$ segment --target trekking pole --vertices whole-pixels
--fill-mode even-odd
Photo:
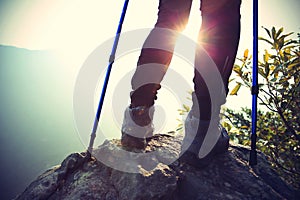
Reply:
[[[114,63],[115,57],[116,52],[119,41],[120,36],[127,9],[129,2],[129,0],[125,0],[123,7],[122,13],[120,18],[118,27],[114,42],[110,56],[105,78],[101,94],[98,106],[97,111],[94,122],[89,144],[87,151],[87,155],[86,156],[87,158],[91,158],[92,150],[93,150],[93,146],[96,135],[97,130],[102,109],[104,101],[105,95],[107,89],[109,78],[111,71],[113,63]]]
[[[257,97],[259,92],[258,79],[258,0],[253,0],[253,60],[252,85],[252,92],[251,90],[252,96],[252,121],[251,142],[251,147],[249,163],[251,167],[257,164],[257,159],[256,144],[257,136],[256,132],[257,126]]]

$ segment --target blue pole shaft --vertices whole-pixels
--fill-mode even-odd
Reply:
[[[257,98],[259,90],[258,83],[258,0],[253,0],[253,63],[252,82],[253,80],[252,87],[252,122],[251,143],[251,148],[249,164],[252,166],[257,164],[257,159],[256,144],[257,136],[256,132],[257,126]]]
[[[118,27],[114,42],[110,56],[105,78],[101,94],[98,106],[97,111],[94,122],[92,131],[88,148],[88,155],[90,156],[92,152],[94,142],[96,135],[97,130],[102,109],[108,84],[110,75],[115,58],[115,56],[117,49],[122,28],[123,23],[125,18],[126,13],[129,2],[129,0],[125,0],[121,16],[120,18]]]

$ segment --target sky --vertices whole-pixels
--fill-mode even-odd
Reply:
[[[123,1],[117,1],[89,0],[85,1],[79,0],[0,0],[0,44],[9,45],[30,49],[55,49],[63,52],[66,60],[70,60],[69,57],[77,57],[79,62],[86,58],[91,51],[100,44],[115,35],[116,30],[123,3]],[[259,0],[260,12],[260,25],[267,27],[275,26],[279,27],[283,26],[288,31],[292,31],[299,32],[299,23],[298,23],[300,4],[298,0]],[[133,30],[143,28],[151,28],[155,22],[157,12],[158,0],[131,0],[129,6],[123,31]],[[242,15],[242,27],[240,47],[239,48],[240,52],[247,48],[251,48],[252,18],[252,0],[243,0],[241,9]],[[194,0],[190,21],[189,25],[184,33],[195,40],[201,21],[199,9],[199,1]]]
[[[55,50],[65,64],[65,69],[61,69],[66,75],[66,81],[70,86],[70,90],[75,85],[77,76],[81,67],[85,60],[95,48],[114,37],[124,1],[83,0],[0,0],[0,44],[14,46],[34,50]],[[259,25],[269,28],[273,26],[278,28],[284,27],[286,32],[300,32],[299,16],[300,4],[298,0],[259,0]],[[153,27],[156,19],[158,0],[130,0],[123,28],[124,32]],[[243,0],[241,8],[241,36],[238,57],[242,56],[245,49],[252,47],[252,0]],[[117,59],[114,66],[118,71],[116,76],[111,79],[113,83],[117,83],[122,76],[129,71],[134,70],[136,61],[138,56],[138,50],[121,56]],[[183,34],[195,41],[201,24],[201,17],[199,9],[200,5],[200,1],[194,0],[188,26]],[[251,105],[251,96],[249,91],[242,91],[242,95],[235,97],[229,97],[228,105],[236,107],[247,106]],[[188,73],[184,76],[191,82],[192,76],[192,69],[188,72],[182,69],[182,65],[187,65],[183,60],[175,56],[171,65],[178,69],[180,73]],[[160,98],[162,101],[158,105],[169,105],[169,94],[167,89],[165,92],[165,98]],[[97,102],[99,92],[95,93],[95,107]],[[102,80],[99,82],[98,91],[100,92]],[[108,60],[107,54],[100,59]],[[178,110],[174,109],[170,115],[175,114]],[[177,103],[175,106],[179,107],[181,102]],[[260,28],[260,35],[264,34]],[[120,68],[125,65],[127,67]],[[121,118],[120,114],[117,118]],[[113,97],[108,95],[108,98]]]
[[[108,1],[92,0],[83,1],[77,0],[0,0],[0,17],[0,43],[10,45],[31,49],[68,48],[81,47],[86,48],[89,46],[96,45],[114,35],[121,11],[123,3],[123,1]],[[288,0],[284,1],[278,0],[260,0],[260,24],[267,27],[274,26],[283,26],[289,31],[299,31],[298,18],[298,12],[300,8],[300,3],[296,0]],[[124,27],[124,31],[142,28],[151,28],[156,20],[158,1],[148,0],[138,1],[131,0],[129,6]],[[243,0],[242,5],[242,36],[251,32],[252,0]],[[194,37],[200,24],[200,12],[198,12],[199,5],[199,1],[194,1],[189,25],[186,32],[189,36]],[[242,38],[241,43],[247,42]]]
[[[20,47],[30,49],[53,49],[61,51],[66,61],[72,60],[75,63],[82,63],[93,49],[108,39],[114,37],[118,23],[123,4],[122,0],[117,1],[89,0],[84,1],[80,0],[0,0],[0,44]],[[260,14],[259,18],[260,26],[271,27],[283,27],[288,31],[300,32],[299,17],[300,2],[297,0],[259,0]],[[123,32],[137,29],[153,27],[156,19],[158,0],[130,0],[125,22],[123,28]],[[251,48],[252,36],[252,0],[243,0],[241,8],[242,18],[242,26],[241,37],[238,56],[247,48]],[[200,1],[194,0],[189,23],[184,33],[186,35],[195,41],[201,22],[199,7]]]

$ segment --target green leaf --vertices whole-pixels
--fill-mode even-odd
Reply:
[[[237,73],[241,78],[242,75],[242,71],[240,66],[236,65],[233,67],[233,71]]]
[[[267,28],[263,27],[261,28],[264,28],[267,33],[271,39],[271,35],[270,32]]]
[[[278,50],[281,50],[284,45],[284,39],[279,39],[278,42]]]
[[[183,103],[183,107],[185,110],[183,111],[189,112],[190,111],[190,107],[184,104]]]
[[[273,47],[273,43],[267,39],[266,39],[262,37],[258,37],[259,40],[262,40],[272,45]]]
[[[265,78],[266,78],[264,71],[262,68],[258,68],[258,73]]]
[[[244,52],[244,59],[245,61],[248,57],[249,53],[249,49],[246,49]]]
[[[279,39],[288,37],[289,36],[293,34],[294,34],[294,32],[290,32],[290,33],[282,35]]]
[[[283,52],[279,49],[279,45],[276,49],[280,50],[279,53],[279,54],[281,58],[284,58],[284,56]]]
[[[237,83],[237,84],[233,90],[231,91],[230,95],[237,95],[238,92],[241,87],[242,84],[238,82]]]
[[[257,85],[260,87],[258,88],[262,88],[265,84],[261,83]]]
[[[280,35],[283,31],[283,27],[281,27],[276,34],[276,39],[279,35],[280,37]]]
[[[295,63],[288,65],[288,69],[291,70],[296,66],[300,66],[300,62],[296,62],[298,63]]]
[[[227,131],[230,131],[232,128],[232,126],[228,123],[224,121],[223,120],[222,125]]]
[[[229,83],[235,80],[235,78],[230,78],[232,79],[229,79],[228,83],[229,81]]]
[[[265,76],[268,77],[270,72],[270,68],[268,62],[265,66]]]
[[[272,33],[272,37],[274,40],[274,42],[277,38],[276,37],[276,32],[275,27],[272,27],[272,31],[271,29]]]
[[[183,127],[180,127],[175,130],[178,131],[179,131],[183,129]]]
[[[271,75],[275,74],[279,74],[278,73],[281,69],[281,67],[283,66],[280,65],[276,66],[276,67],[272,73],[271,74]]]
[[[286,46],[292,44],[297,44],[298,42],[294,40],[291,40],[287,42],[283,45]]]
[[[264,62],[267,63],[269,61],[270,55],[266,49],[265,51],[264,58]]]

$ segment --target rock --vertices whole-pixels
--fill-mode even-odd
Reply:
[[[123,149],[120,144],[119,140],[106,141],[94,151],[95,158],[88,160],[81,154],[78,153],[72,154],[63,161],[61,165],[48,170],[40,176],[27,187],[25,191],[16,198],[17,200],[36,199],[86,199],[121,200],[129,199],[134,200],[155,199],[172,200],[199,199],[297,199],[300,193],[285,183],[273,170],[265,157],[262,153],[258,153],[258,165],[251,168],[248,164],[249,149],[245,147],[241,146],[232,145],[227,153],[217,156],[205,169],[197,169],[192,166],[181,163],[177,160],[180,150],[181,136],[156,135],[149,140],[148,145],[145,151]]]

